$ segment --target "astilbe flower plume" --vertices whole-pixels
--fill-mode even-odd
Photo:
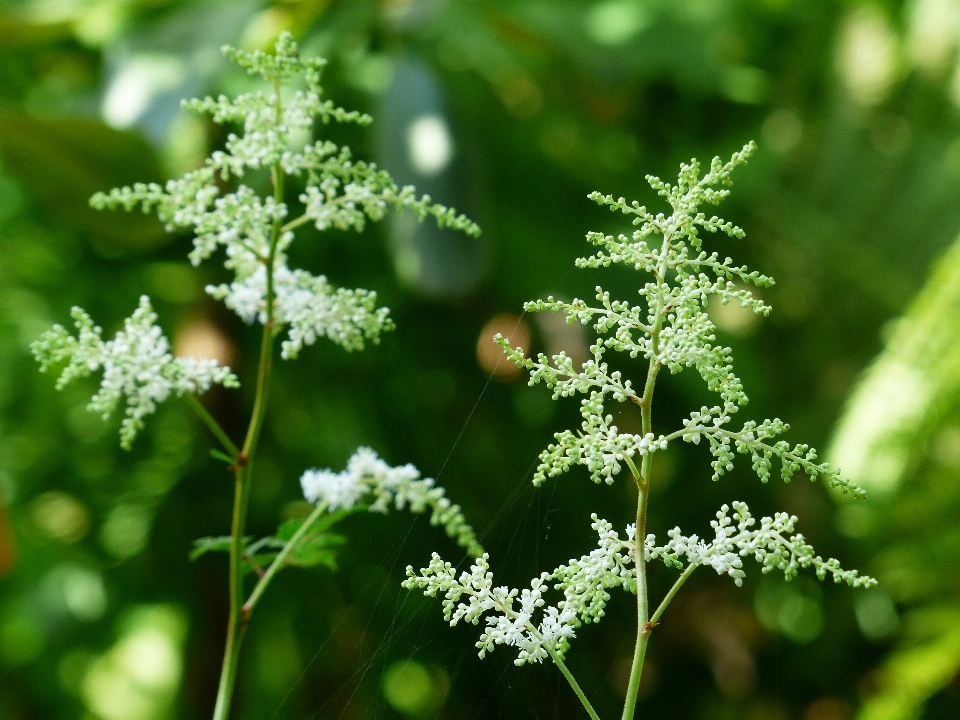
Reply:
[[[205,288],[247,323],[258,322],[288,335],[281,345],[281,357],[291,359],[324,336],[349,351],[360,350],[394,327],[387,308],[377,306],[377,294],[371,290],[335,287],[325,276],[288,266],[288,250],[301,226],[312,224],[318,229],[363,230],[367,220],[380,220],[389,208],[412,211],[421,220],[432,216],[439,225],[477,235],[480,229],[463,215],[424,196],[418,197],[413,187],[400,187],[377,165],[354,160],[349,149],[324,139],[296,145],[295,139],[331,122],[369,124],[371,117],[341,108],[323,97],[320,76],[325,60],[301,57],[290,33],[283,33],[272,54],[223,48],[233,62],[267,82],[271,90],[249,92],[232,99],[222,95],[183,102],[184,109],[209,115],[216,124],[240,125],[241,132],[228,134],[224,149],[213,152],[203,166],[165,184],[141,183],[94,195],[90,204],[98,209],[119,207],[154,212],[169,232],[193,231],[192,263],[197,266],[223,248],[225,267],[234,273],[234,281]],[[115,341],[102,343],[99,330],[79,307],[72,310],[81,338],[73,340],[59,324],[32,346],[43,370],[69,359],[58,386],[102,367],[105,373],[102,391],[94,397],[90,408],[108,417],[122,394],[128,398],[127,416],[121,430],[122,446],[129,449],[145,418],[172,393],[203,392],[214,382],[236,387],[237,377],[211,360],[174,359],[168,354],[169,343],[154,324],[157,319],[146,296]],[[222,189],[256,171],[271,171],[275,194],[262,196],[241,181],[228,193]],[[283,192],[285,175],[303,182],[300,213],[293,220]]]
[[[126,409],[120,433],[122,447],[129,449],[144,424],[144,418],[173,393],[179,395],[204,393],[215,383],[236,388],[240,383],[228,367],[220,367],[216,360],[175,357],[170,353],[170,343],[156,324],[157,317],[147,296],[142,296],[138,308],[112,340],[103,341],[101,328],[80,307],[74,307],[71,313],[78,331],[78,337],[72,336],[66,328],[58,324],[30,346],[43,372],[66,362],[56,386],[59,390],[74,380],[102,369],[103,375],[100,391],[92,398],[89,409],[102,415],[105,420],[112,414],[122,397],[126,397]]]
[[[320,77],[325,61],[318,58],[301,58],[290,33],[282,34],[273,55],[257,51],[249,53],[225,47],[226,55],[252,75],[260,75],[273,89],[247,93],[232,99],[222,95],[184,102],[184,108],[210,116],[216,124],[242,124],[243,134],[229,133],[224,150],[214,152],[201,167],[165,184],[138,184],[95,195],[91,202],[96,208],[119,207],[155,212],[170,232],[190,230],[195,234],[190,260],[196,266],[223,247],[226,267],[235,273],[234,281],[205,288],[248,323],[271,321],[288,330],[281,356],[294,359],[303,348],[324,336],[348,350],[362,350],[366,341],[378,342],[381,333],[394,327],[386,308],[377,308],[375,291],[337,288],[324,276],[288,266],[287,252],[299,227],[312,223],[317,229],[363,230],[368,220],[380,220],[389,208],[412,211],[421,221],[431,215],[439,225],[478,236],[479,228],[463,215],[424,196],[418,197],[412,186],[399,187],[384,170],[371,163],[354,160],[349,149],[324,139],[295,146],[295,138],[332,122],[366,125],[373,120],[365,114],[344,110],[322,96]],[[300,211],[294,218],[283,194],[283,176],[275,177],[279,191],[265,198],[241,181],[232,192],[222,193],[221,183],[244,179],[249,173],[279,167],[284,174],[304,181]],[[303,85],[287,98],[286,91],[299,83]]]
[[[419,513],[430,509],[430,524],[443,526],[448,535],[475,556],[481,554],[483,550],[472,527],[468,525],[459,505],[454,504],[446,497],[444,488],[437,486],[432,478],[422,478],[419,470],[411,464],[393,467],[386,463],[371,448],[361,447],[351,456],[344,471],[336,473],[328,469],[305,471],[300,480],[305,500],[315,504],[325,504],[328,510],[350,509],[365,501],[369,511],[385,513],[391,508]]]
[[[477,558],[470,569],[459,574],[437,554],[419,573],[408,566],[405,587],[422,589],[429,596],[443,596],[444,617],[452,626],[462,620],[476,624],[486,614],[486,626],[477,644],[481,657],[498,644],[518,648],[517,665],[552,657],[570,681],[592,718],[597,716],[562,661],[580,624],[600,621],[613,587],[638,594],[638,638],[624,718],[631,717],[647,638],[675,593],[694,569],[705,565],[741,584],[745,574],[743,558],[754,557],[764,573],[780,570],[789,581],[804,567],[854,587],[871,587],[877,581],[841,567],[836,559],[823,560],[794,528],[798,518],[782,513],[756,521],[744,503],[723,506],[712,523],[715,536],[710,542],[672,529],[664,546],[644,531],[651,461],[676,440],[705,445],[711,454],[714,481],[733,469],[736,455],[747,455],[760,481],[769,481],[774,461],[779,461],[781,478],[788,483],[797,471],[862,499],[865,492],[819,459],[811,447],[777,439],[790,428],[782,420],[747,421],[738,428],[731,427],[733,417],[749,400],[732,367],[732,351],[719,343],[707,307],[711,296],[766,316],[771,308],[745,286],[772,286],[773,280],[703,248],[703,232],[743,238],[743,229],[700,210],[703,205],[716,205],[729,194],[730,173],[755,151],[751,142],[725,163],[716,157],[703,176],[698,161],[682,165],[675,186],[648,175],[648,184],[670,205],[670,213],[653,214],[639,204],[592,192],[591,200],[629,218],[636,230],[615,236],[592,232],[586,238],[598,251],[575,262],[579,268],[601,268],[623,263],[650,277],[639,289],[640,303],[621,302],[597,286],[595,304],[577,298],[567,303],[550,297],[524,304],[528,312],[562,312],[568,323],[590,324],[597,335],[589,359],[579,367],[564,353],[533,358],[498,335],[496,339],[510,360],[530,372],[530,386],[543,382],[556,399],[581,395],[581,428],[559,432],[543,453],[533,479],[535,486],[582,464],[593,481],[611,484],[626,466],[638,488],[637,523],[628,526],[623,540],[609,522],[592,515],[600,546],[589,554],[536,577],[524,591],[495,586],[487,554]],[[671,374],[694,367],[710,391],[719,394],[719,404],[695,411],[673,433],[655,434],[651,428],[652,396],[658,372],[665,367]],[[656,559],[685,570],[656,612],[650,614],[646,599],[645,564]],[[610,350],[645,360],[647,368],[641,388],[610,367],[607,357]],[[643,419],[641,433],[622,432],[614,423],[610,403],[638,404]],[[549,589],[562,592],[562,598],[550,605],[545,597]]]

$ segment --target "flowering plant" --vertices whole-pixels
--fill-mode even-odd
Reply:
[[[671,214],[653,214],[639,204],[592,192],[590,199],[630,218],[636,228],[630,236],[589,232],[586,239],[601,250],[576,262],[580,268],[601,268],[618,262],[653,276],[639,290],[641,305],[615,300],[598,286],[595,306],[577,298],[568,303],[549,298],[526,303],[526,312],[563,312],[568,323],[591,325],[598,335],[590,358],[579,369],[565,353],[533,359],[499,335],[495,338],[511,361],[530,372],[530,386],[542,382],[559,398],[582,394],[580,431],[562,430],[542,453],[533,481],[536,486],[579,465],[585,466],[594,482],[612,484],[625,465],[637,490],[636,522],[627,526],[623,540],[610,523],[591,515],[600,543],[592,552],[533,579],[528,590],[495,585],[487,554],[480,555],[469,569],[459,574],[435,553],[429,565],[418,572],[408,566],[405,587],[422,589],[427,596],[442,596],[444,617],[453,626],[462,620],[477,625],[485,615],[485,627],[476,645],[482,658],[498,644],[518,648],[517,665],[550,659],[557,664],[593,720],[599,717],[563,660],[579,627],[599,621],[615,587],[637,595],[636,641],[622,718],[633,718],[647,644],[665,609],[698,566],[706,565],[742,584],[744,557],[754,557],[763,572],[781,571],[789,581],[802,569],[812,568],[818,577],[868,588],[877,581],[841,567],[836,559],[823,560],[794,528],[798,518],[781,513],[757,521],[743,502],[723,505],[711,524],[715,536],[708,541],[674,528],[663,546],[646,529],[652,462],[672,442],[705,443],[711,454],[714,481],[733,468],[736,454],[748,455],[761,482],[770,480],[774,458],[780,462],[780,477],[787,482],[799,471],[861,499],[865,491],[819,460],[813,448],[776,439],[790,428],[782,420],[746,421],[739,429],[731,428],[733,416],[748,401],[742,383],[733,371],[731,349],[719,345],[706,307],[711,295],[766,316],[771,309],[742,285],[770,286],[773,280],[703,249],[701,231],[743,238],[741,228],[699,209],[704,204],[716,205],[729,194],[730,173],[749,158],[756,147],[751,142],[725,163],[716,157],[702,177],[699,162],[682,165],[676,186],[649,175],[648,184],[670,204]],[[711,391],[720,395],[720,404],[692,412],[679,429],[661,436],[652,431],[653,394],[661,369],[674,373],[695,367]],[[655,559],[683,571],[652,613],[647,588],[646,565]],[[609,366],[604,355],[611,349],[648,362],[642,390]],[[642,420],[641,434],[621,433],[606,409],[610,402],[638,404]],[[545,599],[550,589],[562,594],[554,605]]]
[[[369,163],[353,160],[349,149],[325,140],[298,144],[295,139],[331,122],[369,124],[370,116],[344,110],[323,97],[319,77],[325,61],[301,57],[290,34],[282,34],[273,54],[223,48],[228,59],[267,82],[271,90],[184,102],[186,109],[210,115],[216,124],[242,124],[242,133],[228,135],[224,150],[213,152],[202,167],[164,184],[138,184],[95,195],[90,202],[96,208],[136,208],[155,213],[171,233],[186,230],[195,234],[189,260],[196,266],[223,248],[226,268],[235,274],[232,282],[205,288],[247,323],[260,323],[263,329],[253,408],[243,444],[237,445],[196,397],[216,383],[233,389],[240,384],[235,373],[213,360],[174,357],[147,296],[112,340],[103,341],[102,331],[80,307],[72,310],[78,336],[57,324],[31,346],[42,371],[64,365],[57,387],[102,369],[102,386],[88,407],[107,418],[125,397],[126,415],[121,426],[121,445],[129,450],[148,416],[173,393],[184,398],[223,446],[212,454],[226,462],[236,481],[231,535],[198,540],[192,558],[216,549],[230,552],[230,609],[224,657],[214,716],[215,720],[228,718],[241,643],[253,610],[276,574],[286,566],[330,563],[334,537],[326,532],[335,521],[360,508],[385,513],[390,507],[431,512],[431,523],[443,525],[449,535],[475,555],[483,552],[458,506],[411,465],[392,468],[366,447],[357,451],[343,473],[308,469],[300,479],[305,498],[316,506],[307,519],[283,524],[275,535],[254,541],[244,535],[255,457],[267,409],[276,338],[285,331],[280,356],[289,360],[324,336],[349,351],[360,350],[394,327],[387,308],[378,307],[375,291],[333,287],[325,276],[289,266],[287,252],[299,228],[312,223],[317,229],[362,230],[368,220],[380,220],[390,208],[411,211],[421,220],[431,215],[438,225],[477,235],[480,229],[463,215],[395,183],[388,173]],[[292,218],[285,185],[288,177],[304,180],[300,213]],[[249,172],[268,171],[273,194],[263,197],[242,181]],[[248,595],[245,580],[254,572],[258,580]],[[231,193],[222,190],[236,181]]]

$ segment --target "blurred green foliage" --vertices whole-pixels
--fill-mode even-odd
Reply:
[[[960,583],[951,568],[960,567],[960,534],[957,527],[960,499],[957,469],[960,465],[960,428],[957,424],[957,402],[960,397],[960,323],[960,245],[957,241],[939,261],[923,289],[901,318],[891,322],[887,345],[862,378],[838,427],[832,447],[833,458],[869,488],[873,503],[857,507],[845,502],[840,509],[839,525],[844,534],[858,541],[873,559],[883,587],[859,599],[855,607],[864,634],[879,640],[897,637],[896,647],[877,677],[879,693],[867,700],[861,717],[867,720],[905,720],[916,718],[926,701],[951,683],[960,671]],[[899,619],[893,602],[904,610]]]
[[[890,341],[857,390],[834,450],[900,462],[887,475],[864,506],[836,505],[818,484],[756,486],[745,472],[710,485],[706,452],[677,447],[659,473],[654,532],[678,524],[702,533],[718,504],[740,498],[760,512],[784,509],[802,516],[805,533],[819,549],[882,579],[877,593],[855,599],[847,589],[764,578],[738,592],[706,574],[694,580],[651,650],[639,713],[652,717],[829,720],[949,719],[960,715],[957,452],[957,250],[944,255],[918,299],[932,261],[946,251],[960,230],[960,135],[956,0],[845,2],[785,0],[295,0],[273,3],[202,0],[3,0],[0,15],[0,718],[139,720],[208,716],[216,689],[226,616],[225,562],[219,553],[188,561],[194,539],[226,532],[231,497],[203,429],[175,402],[164,406],[130,454],[116,448],[116,428],[86,411],[83,384],[57,394],[29,357],[27,345],[77,303],[112,330],[147,291],[182,351],[210,348],[231,359],[249,389],[255,334],[203,296],[218,272],[186,263],[189,237],[171,238],[149,216],[94,213],[85,204],[91,192],[187,170],[225,139],[203,121],[179,113],[179,98],[242,88],[247,79],[220,59],[219,45],[264,46],[290,28],[307,52],[331,59],[325,86],[336,101],[374,114],[371,130],[338,129],[359,156],[378,159],[395,177],[471,214],[486,229],[481,246],[400,220],[357,236],[329,232],[299,246],[297,262],[342,284],[374,288],[392,310],[398,330],[361,356],[318,345],[293,366],[280,363],[251,505],[251,533],[263,534],[305,513],[296,480],[305,467],[340,467],[358,444],[372,445],[391,463],[413,462],[460,503],[511,583],[592,547],[583,506],[623,525],[632,513],[630,496],[595,489],[581,472],[535,491],[528,481],[538,451],[577,414],[575,401],[554,403],[489,360],[495,331],[526,333],[534,350],[581,352],[586,340],[568,327],[518,318],[522,301],[544,295],[588,295],[600,275],[572,270],[586,231],[623,229],[584,198],[590,190],[647,199],[642,174],[672,175],[679,161],[727,154],[754,137],[761,147],[724,212],[748,232],[735,257],[775,277],[772,318],[759,324],[725,306],[715,312],[755,406],[751,415],[791,417],[795,439],[823,445],[859,373]],[[469,636],[445,628],[428,603],[401,591],[402,570],[448,542],[423,519],[359,515],[344,522],[338,569],[291,570],[261,605],[242,670],[236,717],[567,717],[574,700],[551,667],[511,669],[507,655],[479,664]],[[603,717],[615,711],[625,685],[632,606],[612,604],[604,627],[585,628],[568,662]],[[895,362],[928,384],[925,404],[894,393],[872,378]],[[657,397],[658,410],[673,422],[702,391],[680,375]],[[213,394],[210,408],[235,435],[246,410],[234,396]],[[607,271],[603,281],[626,293],[632,278]]]

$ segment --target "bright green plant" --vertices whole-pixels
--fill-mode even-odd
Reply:
[[[500,644],[518,648],[517,665],[553,659],[593,719],[599,717],[563,661],[578,627],[601,620],[612,589],[618,587],[637,595],[637,628],[635,649],[622,718],[633,718],[647,644],[667,606],[698,566],[707,565],[740,585],[744,576],[742,557],[753,556],[764,573],[780,570],[791,580],[801,568],[813,568],[818,577],[869,588],[877,581],[842,568],[836,559],[823,560],[794,528],[797,518],[781,513],[757,521],[743,502],[723,505],[713,521],[714,539],[685,536],[675,527],[663,546],[646,529],[652,467],[656,454],[676,440],[706,445],[712,456],[713,480],[732,470],[736,453],[748,455],[760,480],[767,483],[777,458],[782,479],[788,482],[798,470],[862,499],[864,491],[818,460],[814,449],[775,439],[789,429],[782,420],[747,421],[738,429],[730,427],[734,414],[748,402],[742,384],[733,371],[731,350],[716,343],[715,327],[706,311],[711,295],[764,315],[771,309],[742,285],[769,286],[773,280],[702,249],[701,230],[743,238],[742,229],[699,210],[704,203],[715,205],[728,195],[731,171],[748,160],[755,147],[751,142],[725,163],[716,157],[703,177],[696,161],[682,166],[676,186],[649,175],[646,181],[670,204],[671,214],[653,214],[640,204],[593,193],[589,199],[629,217],[637,228],[630,236],[589,233],[586,239],[601,249],[595,255],[577,260],[578,268],[599,268],[621,263],[653,276],[640,288],[641,306],[615,300],[598,286],[596,307],[576,298],[568,303],[549,298],[525,304],[528,312],[564,312],[568,323],[591,324],[599,337],[591,348],[593,357],[577,368],[564,353],[532,359],[497,335],[509,359],[530,372],[530,384],[545,383],[555,399],[583,394],[581,431],[556,433],[556,442],[543,451],[533,481],[536,486],[581,464],[587,467],[594,482],[611,484],[626,464],[637,490],[636,523],[628,526],[623,539],[608,521],[591,516],[600,546],[587,555],[537,577],[523,590],[495,586],[486,553],[477,558],[470,570],[459,574],[436,554],[418,574],[408,566],[405,588],[422,588],[426,595],[443,597],[444,618],[454,626],[461,620],[475,624],[486,614],[484,630],[477,644],[482,658]],[[695,410],[679,429],[661,436],[652,432],[654,386],[662,369],[675,373],[694,366],[712,392],[720,394],[720,404]],[[657,559],[683,572],[654,610],[647,592],[646,564]],[[605,356],[610,349],[648,360],[641,390],[608,365]],[[620,432],[606,408],[610,401],[639,405],[642,419],[641,435]],[[547,604],[546,594],[552,589],[563,596],[554,604]]]
[[[164,185],[139,184],[92,197],[95,208],[137,208],[155,212],[169,232],[192,231],[195,242],[189,258],[196,266],[223,248],[226,268],[235,273],[234,282],[206,288],[247,322],[263,325],[255,396],[245,438],[236,444],[196,397],[216,383],[232,389],[240,385],[237,376],[214,360],[173,357],[147,296],[113,339],[104,341],[101,330],[82,309],[73,308],[77,337],[58,324],[32,345],[42,370],[64,366],[58,387],[102,369],[101,388],[88,407],[107,418],[123,400],[127,406],[121,428],[121,445],[129,450],[148,415],[173,394],[183,397],[221,443],[222,450],[211,451],[236,478],[231,535],[198,540],[193,558],[215,549],[229,551],[230,610],[223,663],[214,719],[223,720],[229,715],[242,639],[256,605],[278,572],[288,566],[331,565],[334,545],[342,538],[327,531],[346,514],[362,509],[385,513],[390,507],[431,512],[430,518],[473,554],[483,552],[459,509],[431,479],[422,479],[414,466],[390,467],[369,448],[359,448],[342,473],[308,469],[300,479],[305,498],[316,506],[307,519],[283,524],[274,536],[254,540],[244,534],[255,458],[267,411],[276,341],[282,332],[281,357],[289,360],[324,336],[352,352],[394,327],[386,308],[378,308],[374,291],[333,287],[324,276],[288,266],[287,251],[301,226],[362,230],[367,220],[380,220],[389,208],[412,210],[421,220],[432,215],[439,225],[477,235],[480,229],[468,219],[407,187],[398,187],[383,169],[351,158],[350,150],[325,140],[298,144],[296,139],[331,121],[368,124],[369,116],[343,110],[321,96],[320,75],[324,60],[300,58],[296,43],[285,33],[276,44],[276,54],[223,49],[231,61],[269,83],[270,91],[184,102],[184,108],[210,115],[217,124],[241,124],[243,132],[229,135],[224,150],[213,152],[202,167]],[[226,194],[221,188],[256,173],[268,173],[272,193],[264,198],[242,181]],[[305,180],[300,196],[301,212],[293,218],[287,201],[286,178]],[[257,579],[251,590],[246,580]]]
[[[960,566],[960,537],[956,522],[960,508],[958,410],[960,395],[960,241],[955,241],[933,266],[926,284],[896,322],[883,350],[864,373],[836,427],[830,452],[832,459],[872,493],[869,508],[845,503],[840,508],[840,529],[868,546],[882,588],[856,606],[858,622],[867,639],[882,642],[895,641],[879,675],[878,692],[865,699],[856,720],[911,720],[923,716],[928,701],[951,685],[960,669],[960,577],[947,569]]]

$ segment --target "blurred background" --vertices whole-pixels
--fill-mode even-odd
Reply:
[[[870,592],[749,572],[743,589],[704,570],[694,576],[654,637],[643,679],[638,717],[716,720],[949,720],[960,710],[960,246],[960,0],[837,2],[822,0],[295,0],[270,4],[255,0],[0,0],[0,719],[185,720],[210,716],[216,691],[227,606],[225,557],[187,558],[194,538],[228,531],[232,487],[202,426],[176,401],[163,406],[129,453],[118,450],[117,419],[105,423],[85,409],[96,380],[58,392],[30,358],[27,345],[77,303],[112,333],[148,292],[180,354],[217,356],[239,370],[245,390],[206,396],[213,413],[238,437],[249,409],[257,333],[205,296],[203,286],[224,278],[222,267],[188,265],[189,236],[169,236],[151,216],[91,211],[86,198],[99,189],[180,175],[225,141],[225,130],[178,110],[181,97],[248,90],[251,81],[220,57],[222,43],[266,49],[283,29],[293,31],[305,52],[330,59],[324,85],[336,103],[375,115],[370,129],[327,127],[319,131],[477,220],[486,231],[477,242],[400,216],[356,234],[303,232],[292,261],[343,285],[376,289],[399,326],[380,345],[351,355],[327,343],[307,349],[296,363],[279,362],[252,498],[251,533],[271,534],[280,520],[304,515],[297,479],[306,467],[340,467],[360,443],[439,479],[481,534],[499,580],[516,585],[594,547],[589,510],[623,528],[634,515],[630,483],[596,487],[581,469],[535,490],[529,480],[538,454],[556,431],[578,425],[577,400],[554,401],[501,363],[490,337],[501,330],[525,347],[583,357],[591,332],[520,312],[523,301],[546,295],[591,297],[597,283],[628,300],[640,281],[630,272],[573,270],[588,230],[622,232],[627,224],[585,200],[592,189],[657,206],[644,174],[673,178],[680,161],[728,154],[755,138],[760,148],[720,213],[747,229],[745,242],[709,238],[712,247],[777,279],[762,295],[775,309],[766,321],[722,305],[711,310],[753,402],[740,415],[789,420],[792,441],[814,443],[871,492],[867,503],[852,504],[803,479],[761,486],[746,466],[712,484],[705,450],[673,446],[656,464],[651,523],[658,535],[677,524],[703,536],[718,505],[740,498],[760,514],[787,509],[819,551],[881,579]],[[246,636],[235,718],[570,718],[584,715],[553,666],[514,668],[509,648],[477,660],[474,627],[447,628],[438,603],[400,589],[405,565],[423,566],[434,549],[455,561],[461,550],[424,519],[398,514],[349,517],[337,569],[290,570],[274,584]],[[625,692],[635,618],[631,597],[618,596],[601,625],[581,629],[568,661],[603,718],[616,716]],[[669,428],[709,399],[698,377],[687,372],[659,384],[655,431]],[[667,590],[675,572],[656,567],[651,580],[655,595]],[[621,357],[624,374],[643,372],[638,362]],[[617,425],[639,426],[627,408]]]

